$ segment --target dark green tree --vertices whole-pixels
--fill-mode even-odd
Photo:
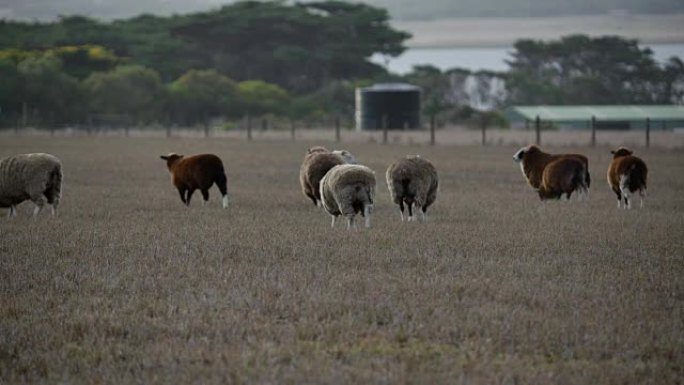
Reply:
[[[94,73],[83,81],[89,98],[92,113],[103,115],[115,115],[125,117],[137,123],[149,123],[155,121],[159,118],[159,114],[163,99],[163,89],[158,75],[154,70],[136,65],[120,66],[109,72]]]
[[[214,70],[190,70],[168,86],[168,92],[170,112],[175,121],[182,124],[193,124],[200,123],[207,129],[211,119],[218,117],[236,117],[241,110],[242,102],[239,95],[237,85],[234,81],[220,74]]]

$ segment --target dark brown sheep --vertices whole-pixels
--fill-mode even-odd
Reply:
[[[542,178],[545,168],[552,162],[559,159],[568,157],[577,159],[584,164],[585,175],[584,175],[580,193],[587,194],[591,183],[588,159],[586,156],[579,154],[551,154],[543,152],[540,148],[535,145],[530,145],[520,149],[513,157],[516,162],[520,163],[521,170],[529,185],[538,190],[542,184]]]
[[[550,199],[559,199],[564,193],[569,200],[573,192],[586,190],[585,181],[586,172],[584,163],[580,159],[573,157],[563,157],[549,163],[543,171],[541,184],[538,190],[539,197],[543,200]]]
[[[647,180],[648,168],[643,160],[633,155],[632,151],[623,147],[621,147],[616,150],[612,151],[613,159],[608,169],[607,176],[609,185],[613,191],[617,195],[618,207],[621,208],[621,202],[624,198],[624,209],[631,209],[631,195],[638,190],[640,197],[640,207],[643,207],[647,186]]]
[[[209,190],[215,182],[222,195],[222,203],[224,209],[228,206],[227,181],[223,164],[221,160],[218,156],[211,154],[202,154],[184,157],[185,156],[172,153],[160,158],[167,162],[167,166],[172,178],[172,183],[178,190],[181,199],[183,203],[189,206],[192,195],[195,190],[200,190],[203,197],[203,203],[207,202],[209,198]]]

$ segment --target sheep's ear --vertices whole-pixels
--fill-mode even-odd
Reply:
[[[616,151],[612,150],[609,152],[614,155],[616,153],[614,152]]]
[[[164,160],[168,160],[168,156],[163,155],[161,156],[159,157]]]

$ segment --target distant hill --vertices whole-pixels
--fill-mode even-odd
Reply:
[[[618,13],[644,14],[675,13],[684,13],[684,1],[680,0],[455,0],[366,0],[362,2],[388,9],[393,18],[401,20],[422,20],[467,17],[508,17],[553,16]],[[125,18],[143,13],[165,14],[196,12],[235,2],[230,0],[121,0],[113,1],[91,0],[31,0],[3,0],[0,6],[0,18],[50,20],[62,15],[79,14],[97,18],[108,19]],[[288,4],[296,1],[289,0]]]

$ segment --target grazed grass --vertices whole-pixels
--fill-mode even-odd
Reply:
[[[512,158],[515,147],[457,147],[389,146],[355,143],[345,146],[377,173],[379,186],[373,228],[354,232],[329,228],[329,218],[301,194],[296,176],[306,143],[144,138],[88,138],[4,137],[0,143],[0,155],[45,150],[63,159],[65,172],[64,199],[57,218],[27,219],[31,204],[20,205],[21,218],[0,220],[0,383],[359,383],[681,383],[684,378],[684,169],[682,151],[637,150],[651,168],[647,208],[628,212],[618,210],[604,177],[609,158],[608,148],[574,149],[589,154],[593,179],[591,201],[541,203],[524,182]],[[433,160],[440,172],[441,190],[428,224],[402,224],[385,188],[384,169],[393,159],[414,152]],[[170,152],[217,152],[227,165],[232,207],[222,211],[217,190],[212,190],[211,204],[202,208],[198,195],[189,210],[181,204],[158,155]]]

